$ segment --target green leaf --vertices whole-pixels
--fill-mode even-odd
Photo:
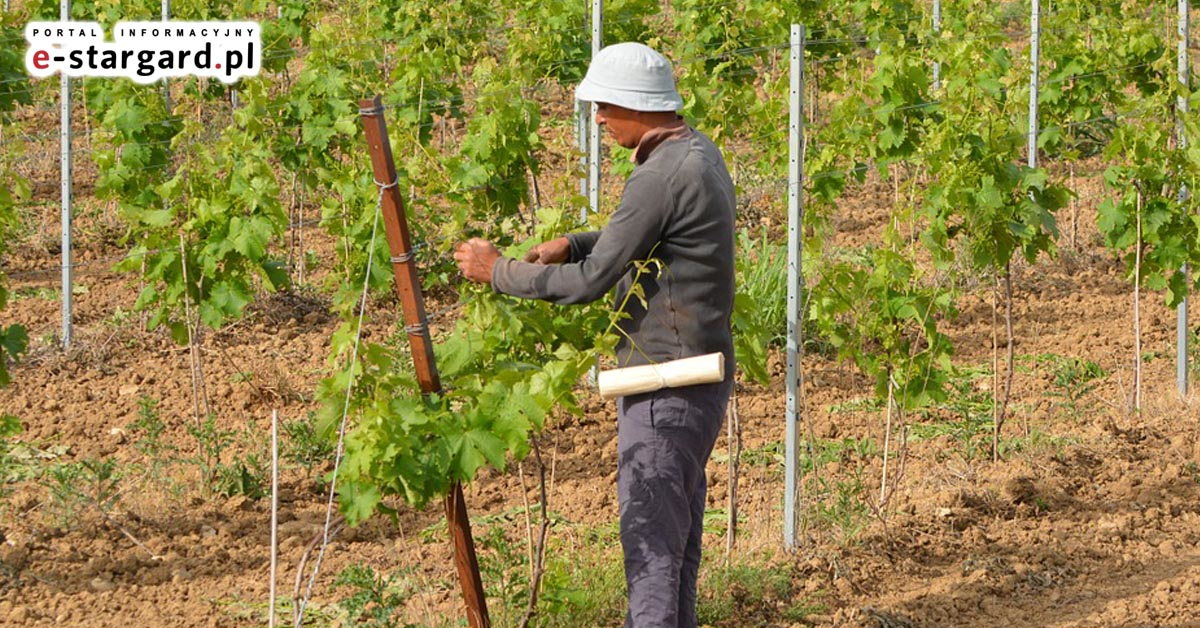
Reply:
[[[8,414],[0,414],[0,438],[10,438],[21,433],[23,429],[22,425],[18,417]]]
[[[166,227],[172,225],[174,218],[174,212],[167,209],[146,209],[138,212],[135,218],[141,223],[149,227]]]
[[[471,342],[464,336],[451,336],[435,346],[435,352],[440,373],[447,378],[454,379],[472,360]]]
[[[369,518],[382,501],[382,494],[377,486],[357,482],[343,481],[339,486],[339,499],[342,512],[351,526],[355,526]]]
[[[187,325],[181,322],[171,322],[169,324],[170,334],[173,341],[180,345],[187,345],[189,342],[190,336]]]
[[[222,281],[214,285],[208,299],[201,304],[201,320],[210,327],[216,329],[227,319],[239,316],[243,310],[251,301],[251,295],[240,285],[231,281]]]
[[[7,327],[0,327],[0,346],[11,358],[16,359],[27,350],[28,342],[28,335],[24,327],[19,325],[14,325]]]
[[[266,285],[264,286],[271,291],[276,292],[289,286],[291,282],[286,263],[278,260],[268,260],[261,267],[263,271]]]
[[[505,455],[507,449],[504,442],[488,431],[481,429],[466,430],[463,435],[464,449],[476,451],[496,469],[503,470],[506,462]],[[473,478],[479,465],[472,469],[463,464],[462,470],[468,474],[465,479]]]
[[[244,220],[240,217],[233,217],[229,224],[229,233],[234,249],[251,260],[260,260],[265,254],[266,246],[270,239],[271,233],[269,226],[265,225],[261,219]]]
[[[1048,174],[1046,170],[1038,168],[1025,171],[1023,176],[1022,187],[1025,189],[1034,189],[1040,191],[1044,190],[1048,181]]]
[[[28,337],[24,327],[17,325],[13,325],[6,328],[0,326],[0,388],[7,386],[11,381],[11,377],[8,372],[6,360],[11,359],[15,361],[19,359],[21,354],[25,351],[28,345]]]

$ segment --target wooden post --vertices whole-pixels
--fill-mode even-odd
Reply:
[[[384,186],[381,206],[396,284],[402,307],[416,374],[422,392],[428,394],[440,392],[441,388],[410,236],[384,116],[381,96],[360,101],[360,113],[370,152],[375,180]],[[490,628],[490,622],[461,483],[455,482],[445,500],[445,508],[455,553],[455,560],[471,628]]]

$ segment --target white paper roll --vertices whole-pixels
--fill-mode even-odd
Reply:
[[[724,356],[721,352],[682,359],[654,365],[648,365],[609,370],[601,372],[598,377],[599,394],[606,399],[676,387],[719,382],[724,380]]]

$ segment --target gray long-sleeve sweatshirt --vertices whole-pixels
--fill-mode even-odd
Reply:
[[[734,300],[734,223],[735,193],[728,169],[717,147],[700,132],[686,128],[654,146],[638,146],[638,164],[626,183],[620,204],[603,231],[569,234],[571,253],[568,262],[556,265],[533,264],[501,257],[492,269],[492,286],[496,292],[566,304],[589,302],[600,298],[619,282],[614,304],[621,306],[636,274],[632,262],[654,257],[665,264],[661,272],[643,272],[640,277],[648,307],[644,308],[635,296],[624,307],[629,316],[618,323],[627,336],[618,342],[618,363],[623,366],[657,363],[716,352],[725,353],[727,379],[734,371],[731,319]]]

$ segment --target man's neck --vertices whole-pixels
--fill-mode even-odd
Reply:
[[[691,131],[681,116],[672,113],[673,119],[669,121],[650,128],[642,134],[636,147],[631,155],[631,161],[636,164],[642,164],[662,142],[672,139],[688,136]]]
[[[644,124],[651,129],[661,127],[671,127],[676,126],[681,117],[676,112],[643,112],[639,116]]]

